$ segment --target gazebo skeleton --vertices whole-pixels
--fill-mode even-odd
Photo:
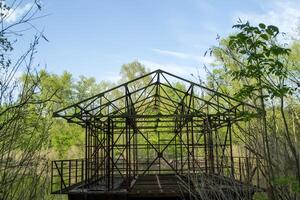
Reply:
[[[54,113],[54,117],[61,117],[72,123],[78,124],[86,129],[85,158],[76,160],[61,160],[52,162],[52,183],[51,192],[56,193],[66,193],[71,189],[79,186],[88,190],[111,191],[122,189],[130,191],[138,177],[153,174],[171,174],[178,175],[203,173],[220,175],[238,179],[236,172],[232,141],[232,125],[238,121],[242,121],[249,116],[256,116],[258,108],[238,100],[227,95],[213,90],[191,81],[161,70],[157,70],[130,81],[60,110]],[[176,82],[181,82],[181,88],[173,86]]]

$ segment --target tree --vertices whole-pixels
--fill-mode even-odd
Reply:
[[[148,73],[149,73],[149,69],[148,69],[143,65],[139,62],[137,61],[133,61],[133,62],[125,64],[123,64],[120,71],[121,79],[122,82],[126,82],[132,80],[136,78],[144,75]]]
[[[42,87],[49,90],[56,91],[56,95],[55,95],[53,100],[54,104],[52,106],[49,102],[48,108],[51,108],[51,112],[48,114],[52,115],[52,112],[56,111],[62,108],[83,100],[106,90],[111,87],[111,83],[103,81],[99,83],[97,83],[95,78],[91,77],[80,76],[79,80],[75,81],[71,74],[65,71],[62,75],[51,74],[44,71],[43,70],[42,74],[44,74],[42,81]],[[58,153],[58,157],[64,159],[71,159],[81,157],[83,157],[84,153],[84,132],[82,128],[73,124],[69,124],[63,119],[51,119],[52,123],[52,126],[50,130],[51,144],[51,151],[54,155]]]
[[[240,22],[232,27],[239,30],[239,32],[231,36],[226,40],[221,42],[219,47],[214,48],[214,53],[224,65],[224,70],[228,73],[224,76],[229,76],[234,82],[238,82],[240,85],[238,92],[236,93],[236,97],[244,100],[247,99],[251,100],[254,104],[260,108],[261,118],[261,128],[259,132],[262,134],[263,148],[255,149],[255,147],[248,144],[249,149],[259,155],[258,149],[262,149],[268,162],[266,173],[271,189],[271,198],[280,197],[278,192],[275,197],[274,179],[280,174],[274,171],[274,166],[279,167],[272,156],[270,137],[274,138],[278,138],[275,127],[271,127],[268,122],[268,113],[271,113],[273,121],[277,127],[279,123],[275,121],[275,113],[279,110],[281,121],[283,125],[283,133],[285,144],[289,149],[284,151],[287,155],[290,150],[293,157],[295,169],[295,173],[300,186],[300,172],[299,153],[295,144],[292,140],[285,109],[285,99],[295,93],[294,86],[290,80],[293,75],[289,69],[289,57],[291,50],[280,44],[277,39],[280,34],[279,29],[275,26],[271,25],[267,26],[262,23],[257,26],[251,26],[249,22],[244,23]],[[273,104],[273,110],[271,107]]]
[[[24,28],[38,30],[34,25],[30,22],[37,17],[37,13],[41,10],[40,4],[36,1],[32,2],[25,13],[17,18],[16,21],[8,20],[12,15],[17,14],[17,9],[23,5],[22,1],[13,1],[9,6],[6,1],[0,0],[0,21],[1,25],[0,32],[0,199],[46,199],[48,191],[47,189],[48,181],[47,177],[48,165],[48,161],[45,156],[48,143],[48,131],[51,125],[45,117],[45,113],[47,113],[46,105],[52,98],[54,94],[52,93],[45,94],[42,98],[38,95],[41,91],[40,85],[41,81],[41,77],[36,75],[34,68],[34,56],[37,51],[37,46],[41,38],[47,39],[41,32],[36,33],[33,39],[25,53],[19,57],[16,49],[20,48],[18,40],[24,33]],[[16,75],[20,73],[25,73],[21,79]]]
[[[139,62],[137,61],[133,61],[133,62],[125,64],[122,65],[120,72],[121,78],[119,82],[122,83],[127,82],[142,76],[145,75],[150,72],[146,67]],[[128,88],[129,92],[138,90],[142,86],[147,85],[151,80],[151,78],[147,76],[134,83],[130,83],[127,85],[125,86]],[[138,93],[134,93],[131,97],[134,102],[139,96],[141,92],[136,92]],[[124,91],[120,91],[120,94],[124,94]],[[137,84],[137,82],[139,82],[142,84]]]

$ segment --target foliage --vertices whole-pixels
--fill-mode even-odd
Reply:
[[[262,23],[257,26],[251,26],[249,22],[244,23],[240,22],[232,27],[239,31],[225,39],[221,40],[219,46],[213,48],[213,53],[217,60],[216,66],[221,66],[210,75],[212,81],[216,81],[220,89],[228,92],[232,94],[235,92],[236,97],[249,102],[259,107],[261,111],[261,115],[258,121],[253,120],[246,125],[240,125],[239,130],[243,136],[245,142],[246,148],[256,155],[266,159],[266,166],[260,168],[264,173],[270,188],[269,199],[283,198],[281,194],[285,194],[286,199],[295,195],[295,190],[291,187],[284,191],[275,177],[283,177],[296,176],[295,180],[300,184],[299,161],[299,146],[297,138],[300,132],[294,128],[296,123],[295,118],[291,118],[289,112],[289,106],[295,107],[299,107],[299,103],[293,104],[289,102],[294,102],[299,94],[298,86],[299,74],[299,52],[297,42],[292,43],[290,48],[280,44],[278,39],[281,34],[278,28],[272,25],[268,26]],[[291,111],[296,115],[295,110]],[[289,123],[292,119],[293,124]]]
[[[260,193],[262,192],[258,193],[255,193],[253,196],[253,200],[268,200],[268,198],[266,194],[264,193]]]
[[[293,89],[285,84],[285,80],[288,75],[288,69],[286,63],[286,59],[291,50],[277,44],[276,39],[279,33],[279,29],[275,26],[271,25],[267,26],[261,22],[258,27],[251,26],[248,22],[235,25],[232,27],[241,30],[238,34],[229,37],[228,51],[232,56],[236,63],[237,62],[239,67],[236,69],[229,69],[229,71],[234,80],[241,80],[245,78],[257,80],[256,81],[243,86],[243,88],[238,92],[237,96],[241,98],[248,97],[258,90],[265,89],[271,98],[290,95]],[[239,54],[241,59],[237,59],[234,55]]]
[[[45,38],[40,32],[33,36],[33,41],[28,45],[28,49],[20,57],[16,49],[18,46],[18,36],[22,36],[23,31],[18,30],[22,27],[27,29],[32,19],[40,9],[38,2],[32,4],[31,8],[26,12],[15,22],[9,23],[7,19],[18,7],[22,5],[22,1],[15,1],[11,8],[5,1],[0,1],[0,21],[1,25],[0,34],[0,156],[0,199],[43,199],[47,198],[48,188],[48,179],[47,175],[48,171],[47,159],[48,133],[51,124],[50,120],[46,116],[48,111],[46,107],[51,100],[54,94],[46,89],[44,90],[45,94],[41,97],[41,77],[35,74],[33,58],[37,51],[37,46],[41,38]],[[24,72],[22,80],[18,80],[16,74]],[[14,34],[18,31],[20,34]]]
[[[136,78],[144,75],[150,72],[149,71],[144,65],[137,61],[133,61],[133,62],[122,65],[120,72],[122,82],[126,82],[132,80]]]
[[[8,55],[14,53],[16,43],[9,30],[16,28],[18,24],[28,24],[30,19],[27,14],[14,24],[8,24],[5,20],[7,11],[13,9],[0,0],[1,11],[3,15],[0,22],[3,26],[0,32],[0,186],[0,199],[47,199],[49,182],[48,159],[55,159],[60,158],[67,159],[83,157],[85,137],[82,127],[71,125],[61,119],[52,119],[52,112],[109,89],[117,84],[103,81],[98,84],[94,77],[81,76],[76,80],[70,72],[65,72],[60,75],[50,73],[45,70],[35,71],[33,60],[37,46],[41,38],[47,40],[42,33],[36,35],[24,55],[17,59]],[[238,152],[242,152],[244,145],[254,155],[267,161],[266,165],[261,166],[259,170],[263,171],[265,176],[260,179],[267,179],[267,186],[273,195],[268,196],[264,193],[254,195],[254,199],[280,198],[285,199],[299,199],[300,174],[299,169],[300,111],[299,96],[300,80],[300,43],[295,41],[288,47],[280,44],[278,38],[281,33],[276,26],[261,23],[257,26],[251,26],[249,22],[241,22],[233,26],[238,32],[220,41],[219,46],[213,48],[213,54],[217,60],[216,67],[207,78],[207,85],[224,93],[231,95],[235,94],[237,98],[255,105],[262,111],[259,120],[248,121],[254,117],[246,111],[242,114],[247,120],[233,129],[244,142],[241,146],[233,139]],[[121,79],[116,83],[126,82],[149,73],[149,69],[137,61],[122,65],[120,72]],[[183,94],[179,95],[167,87],[162,86],[162,97],[168,97],[182,99]],[[151,81],[149,77],[139,80],[144,84],[127,84],[130,89],[135,90]],[[41,9],[37,0],[29,12],[35,12]],[[154,143],[158,141],[158,134],[151,134],[148,139]],[[178,83],[173,83],[178,90],[186,90],[185,85]],[[19,80],[16,76],[17,72],[23,73]],[[152,113],[157,111],[148,109],[145,113]],[[117,92],[111,95],[117,97],[121,95]],[[161,135],[161,140],[170,136]],[[139,156],[144,157],[146,153],[141,152]],[[165,122],[166,127],[171,123]]]
[[[282,177],[276,177],[274,180],[274,182],[278,187],[285,188],[288,190],[292,191],[294,193],[298,193],[299,195],[300,191],[300,186],[297,179],[294,177],[289,176],[286,176]]]

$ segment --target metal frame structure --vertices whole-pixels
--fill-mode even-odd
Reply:
[[[161,70],[157,70],[150,73],[120,85],[94,96],[55,112],[53,116],[64,118],[69,122],[77,124],[85,128],[86,139],[85,156],[84,160],[52,161],[52,191],[58,193],[65,193],[81,184],[82,188],[89,190],[104,191],[108,192],[118,190],[130,191],[139,176],[168,174],[181,175],[192,173],[200,173],[215,174],[234,178],[241,176],[241,171],[237,176],[236,165],[241,165],[241,157],[237,163],[233,154],[232,135],[232,125],[238,121],[243,120],[250,115],[255,115],[257,111],[256,107],[196,83]]]

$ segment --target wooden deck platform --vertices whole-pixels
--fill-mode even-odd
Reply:
[[[95,190],[87,189],[75,188],[69,191],[68,194],[69,200],[100,200],[104,199],[111,200],[126,200],[149,199],[157,199],[155,200],[163,199],[172,200],[179,199],[183,199],[183,197],[188,195],[189,193],[181,187],[180,188],[180,183],[182,179],[174,175],[146,175],[144,176],[140,176],[135,180],[134,180],[132,184],[131,190],[127,192],[122,184],[114,190],[110,191],[101,191],[94,189]]]
[[[103,191],[99,190],[95,187],[85,189],[78,187],[71,190],[68,193],[69,200],[134,200],[143,199],[148,200],[153,199],[158,200],[162,199],[167,200],[193,199],[189,191],[195,191],[195,188],[187,188],[187,186],[193,187],[193,184],[188,184],[187,176],[180,176],[168,174],[154,174],[152,175],[146,175],[137,177],[137,179],[132,181],[132,186],[130,191],[126,191],[124,184],[120,183],[114,190],[110,191]],[[249,187],[245,187],[245,186],[238,183],[240,185],[235,185],[234,192],[237,192],[244,197],[246,197],[241,199],[251,199],[252,195],[254,191],[253,188],[249,190]],[[226,184],[219,187],[226,193],[231,197],[237,196],[231,192],[233,187],[229,184]],[[205,193],[209,194],[210,191],[206,191]],[[207,190],[205,187],[202,189]]]

